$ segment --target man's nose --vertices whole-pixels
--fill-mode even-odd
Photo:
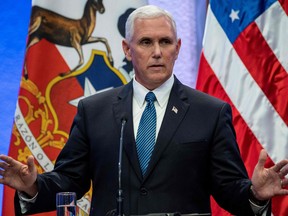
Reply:
[[[156,58],[160,58],[162,54],[162,52],[161,47],[159,43],[155,43],[153,47],[154,51],[153,49],[153,57]]]

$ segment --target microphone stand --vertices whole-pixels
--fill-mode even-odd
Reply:
[[[121,175],[122,177],[122,163],[123,145],[123,134],[125,125],[127,121],[125,117],[124,116],[121,122],[122,123],[121,128],[120,142],[119,151],[118,171],[118,186],[117,199],[117,203],[116,216],[122,216],[124,215],[123,210],[123,193],[121,179],[122,181]]]

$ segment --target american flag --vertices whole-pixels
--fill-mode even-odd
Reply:
[[[241,153],[250,177],[257,162],[260,151],[263,147],[268,152],[269,158],[268,167],[288,156],[288,59],[288,0],[211,0],[208,8],[203,46],[196,88],[229,102],[233,110],[233,120]],[[276,216],[288,215],[288,197],[278,197],[272,199],[272,213]],[[214,215],[223,215],[224,213],[213,207]]]

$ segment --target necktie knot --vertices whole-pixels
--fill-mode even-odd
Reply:
[[[145,97],[145,100],[149,103],[154,102],[156,99],[156,97],[154,93],[152,92],[148,92]]]

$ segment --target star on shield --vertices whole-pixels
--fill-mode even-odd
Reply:
[[[98,91],[95,89],[87,77],[85,77],[84,94],[84,95],[78,98],[74,99],[70,101],[69,100],[69,104],[73,105],[73,106],[77,107],[80,100],[92,95],[96,94],[112,89],[113,87],[106,88]]]

